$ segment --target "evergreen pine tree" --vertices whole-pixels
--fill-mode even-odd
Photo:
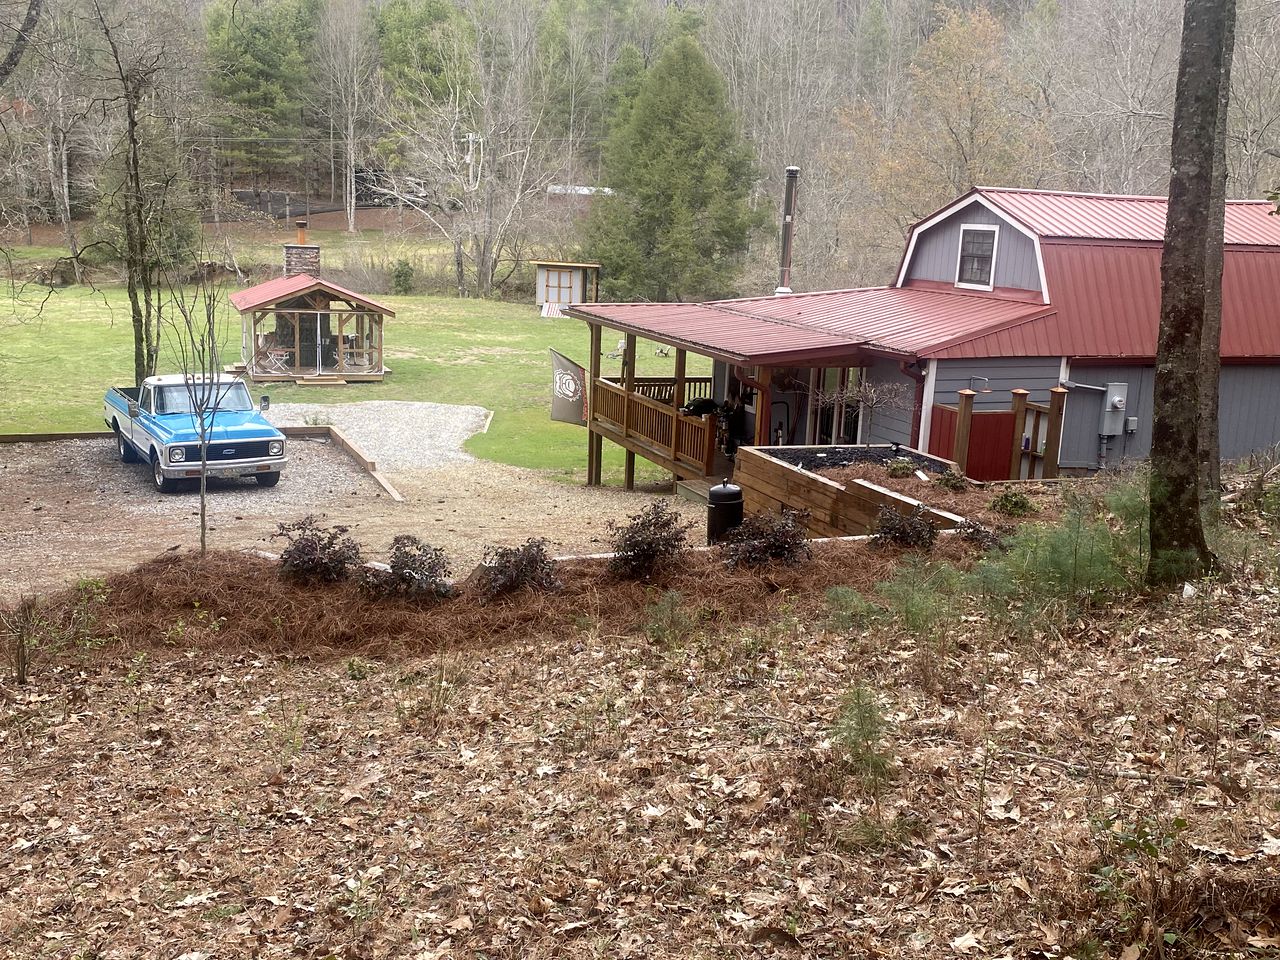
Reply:
[[[619,105],[623,113],[612,126],[605,148],[606,181],[613,193],[598,200],[588,224],[588,244],[592,257],[603,263],[605,295],[610,299],[701,300],[731,294],[752,229],[762,220],[747,202],[756,174],[753,156],[743,143],[726,98],[724,82],[694,41],[686,37],[673,42],[643,78],[632,103]]]

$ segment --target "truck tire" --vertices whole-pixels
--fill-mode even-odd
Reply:
[[[164,476],[162,468],[162,462],[158,454],[153,453],[152,460],[152,471],[153,483],[156,489],[162,493],[172,493],[177,489],[178,483],[177,479],[168,478]]]
[[[281,473],[278,470],[273,472],[261,473],[256,474],[255,478],[258,484],[263,487],[274,487],[279,482]]]
[[[129,441],[125,438],[117,425],[113,424],[115,432],[117,448],[121,461],[128,464],[137,463],[139,459],[137,452]]]

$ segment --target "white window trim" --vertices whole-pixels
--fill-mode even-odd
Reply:
[[[995,269],[999,240],[999,226],[994,224],[966,224],[960,224],[960,235],[958,244],[954,287],[961,289],[979,290],[991,292],[994,288]],[[991,264],[990,284],[961,283],[959,278],[964,239],[966,231],[977,232],[988,232],[994,234]]]

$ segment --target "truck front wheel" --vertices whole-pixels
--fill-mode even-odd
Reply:
[[[156,489],[162,493],[170,493],[176,490],[178,484],[177,480],[165,477],[160,456],[157,454],[152,457],[153,475],[153,482]]]
[[[129,464],[138,462],[139,458],[136,451],[128,440],[123,435],[118,426],[116,426],[115,431],[117,448],[119,456],[122,462]]]
[[[255,475],[255,479],[260,486],[267,487],[273,487],[278,484],[280,477],[280,471],[260,473]]]

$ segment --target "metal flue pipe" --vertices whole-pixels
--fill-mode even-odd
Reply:
[[[798,180],[800,169],[790,165],[786,170],[785,188],[780,251],[780,266],[779,283],[774,295],[791,294],[792,249]]]

